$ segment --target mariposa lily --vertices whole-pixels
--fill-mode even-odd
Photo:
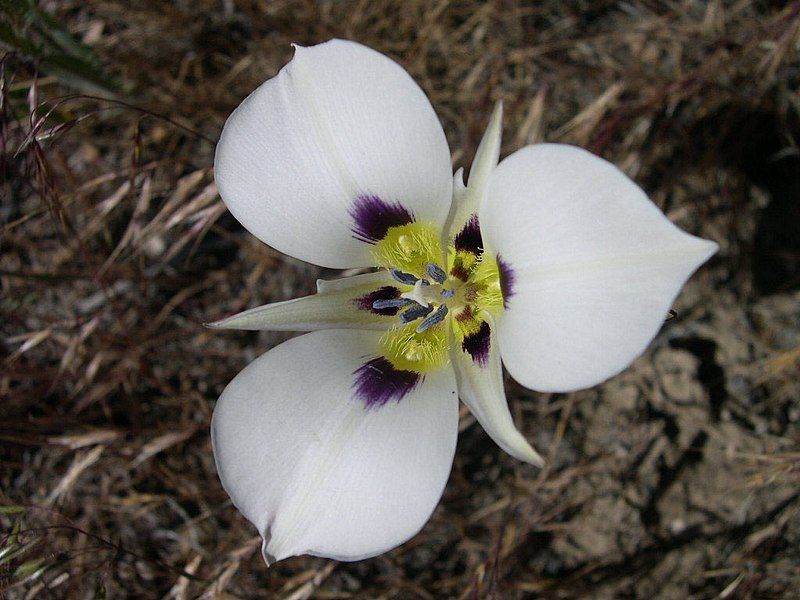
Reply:
[[[353,42],[335,40],[312,47],[297,47],[292,61],[250,95],[227,120],[217,148],[214,170],[220,194],[234,216],[258,239],[291,256],[329,268],[376,268],[380,270],[333,281],[318,281],[316,295],[254,308],[211,325],[220,328],[312,331],[270,350],[246,367],[225,389],[213,413],[212,440],[219,477],[236,506],[264,537],[263,554],[268,563],[302,553],[351,561],[380,554],[408,540],[427,522],[443,491],[455,452],[459,396],[500,448],[522,461],[542,466],[542,459],[515,427],[504,394],[501,361],[516,380],[533,390],[565,392],[594,385],[624,370],[651,342],[685,280],[716,251],[716,244],[686,234],[670,223],[639,187],[613,165],[579,148],[545,143],[520,149],[499,163],[502,108],[495,109],[464,186],[461,169],[453,176],[444,132],[426,96],[403,69],[387,57]]]

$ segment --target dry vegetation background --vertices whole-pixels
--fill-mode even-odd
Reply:
[[[397,598],[797,598],[800,590],[800,162],[797,142],[800,135],[800,4],[756,0],[438,1],[94,0],[0,1],[2,47],[0,158],[2,205],[0,209],[0,594],[12,598]],[[201,323],[259,304],[312,292],[315,277],[335,275],[278,254],[245,232],[220,203],[212,178],[213,145],[228,114],[249,92],[291,58],[290,42],[314,44],[334,36],[358,40],[396,58],[425,89],[443,122],[457,165],[468,165],[495,99],[505,99],[504,154],[542,140],[576,143],[622,166],[682,228],[720,243],[720,253],[691,280],[676,304],[677,312],[642,358],[621,375],[594,389],[567,395],[533,393],[507,381],[511,405],[523,432],[550,457],[551,467],[541,472],[502,453],[465,411],[454,469],[442,502],[423,532],[392,553],[350,565],[301,556],[264,568],[255,532],[231,505],[216,477],[207,430],[214,404],[223,387],[246,363],[287,336],[206,330]]]

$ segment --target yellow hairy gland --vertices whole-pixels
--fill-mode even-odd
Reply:
[[[452,324],[453,330],[456,336],[456,341],[461,343],[465,337],[472,335],[478,332],[483,321],[480,312],[475,310],[474,306],[468,305],[458,311],[454,311],[452,318]]]
[[[433,327],[420,333],[416,332],[417,323],[396,327],[388,332],[380,339],[384,357],[397,369],[416,372],[422,374],[433,371],[445,365],[449,360],[449,348],[448,333],[446,327],[442,326]]]
[[[469,275],[472,273],[479,261],[479,257],[473,252],[466,250],[457,250],[454,244],[451,244],[448,249],[448,259],[447,272],[453,277],[466,281],[469,279]]]
[[[503,308],[504,302],[500,281],[500,271],[495,257],[483,253],[471,275],[469,280],[475,287],[475,299],[474,303],[477,308],[484,310],[494,315],[498,315]]]
[[[442,259],[442,252],[439,234],[436,227],[429,223],[414,222],[409,224],[389,228],[385,237],[376,243],[373,249],[373,254],[379,266],[390,268],[394,268],[419,277],[424,277],[426,267],[428,263],[440,264]]]

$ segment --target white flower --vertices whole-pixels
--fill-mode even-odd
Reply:
[[[502,109],[495,109],[464,187],[460,170],[453,179],[445,133],[425,95],[402,68],[379,53],[352,42],[335,40],[309,48],[297,47],[293,60],[243,102],[227,121],[217,149],[214,169],[220,194],[235,217],[260,240],[298,259],[333,268],[382,267],[378,272],[319,283],[316,295],[255,308],[214,324],[221,328],[313,331],[274,347],[243,370],[225,389],[213,414],[212,439],[219,476],[234,503],[264,538],[263,552],[267,563],[301,553],[352,561],[385,552],[410,538],[425,524],[440,498],[450,470],[456,442],[459,396],[502,449],[519,459],[540,466],[543,461],[514,426],[505,398],[500,360],[521,384],[539,391],[568,391],[595,385],[624,369],[649,345],[686,278],[716,251],[716,244],[686,234],[671,224],[631,180],[609,163],[579,148],[555,144],[530,145],[499,162]]]

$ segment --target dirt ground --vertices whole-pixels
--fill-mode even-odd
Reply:
[[[456,0],[378,2],[230,0],[62,0],[39,3],[45,28],[64,28],[83,42],[97,69],[81,69],[44,53],[5,42],[0,91],[0,194],[0,595],[10,598],[273,598],[288,599],[575,598],[800,598],[800,58],[800,2],[660,0],[539,2]],[[507,379],[510,404],[521,429],[551,461],[544,472],[518,462],[498,449],[464,409],[456,460],[442,502],[421,534],[387,555],[351,564],[298,556],[266,569],[255,530],[235,511],[216,476],[207,429],[218,393],[245,364],[289,335],[211,331],[201,324],[252,306],[312,292],[315,278],[335,274],[278,254],[249,235],[225,210],[212,181],[213,146],[228,114],[247,94],[291,58],[290,42],[313,44],[334,37],[357,40],[396,58],[428,93],[448,136],[455,166],[468,165],[495,100],[506,102],[503,154],[542,140],[578,144],[618,164],[685,230],[720,243],[720,252],[690,280],[674,307],[677,313],[632,367],[597,388],[566,395],[530,392]],[[17,22],[14,26],[46,47],[45,35]]]

